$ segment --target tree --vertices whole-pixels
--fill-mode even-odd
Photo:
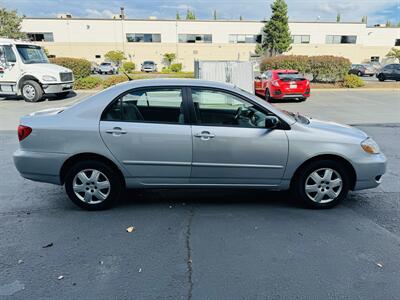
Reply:
[[[336,22],[338,22],[339,23],[341,19],[341,16],[339,12],[336,17]]]
[[[278,54],[281,54],[286,51],[290,50],[291,38],[288,22],[287,5],[284,0],[275,0],[271,5],[272,14],[270,20],[266,22],[266,23],[263,29],[262,49],[262,53],[267,53],[271,56]]]
[[[196,19],[195,14],[195,13],[188,9],[187,12],[186,16],[186,20],[194,20]]]
[[[400,27],[400,20],[397,24],[397,27]]]
[[[3,37],[14,39],[21,39],[26,38],[26,34],[22,32],[21,31],[21,27],[22,17],[18,16],[17,11],[15,10],[9,11],[4,8],[0,8],[0,36]]]
[[[242,15],[240,15],[239,20],[242,21],[243,19]]]
[[[386,54],[386,57],[397,59],[399,62],[400,64],[400,49],[392,48],[389,53]]]
[[[213,17],[214,18],[212,19],[217,20],[217,12],[214,8]]]
[[[176,12],[176,20],[180,20],[181,19],[180,16],[179,12]]]
[[[168,68],[170,67],[172,63],[176,58],[176,54],[174,53],[164,53],[163,58],[164,61]]]
[[[392,27],[393,25],[391,21],[389,20],[387,20],[386,23],[386,27]]]
[[[126,58],[123,52],[118,50],[114,50],[107,52],[104,56],[106,59],[118,65],[120,65],[122,61],[122,60],[126,59]]]

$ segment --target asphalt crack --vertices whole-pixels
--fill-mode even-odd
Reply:
[[[187,255],[186,259],[187,267],[187,276],[188,284],[189,286],[187,299],[190,300],[192,299],[193,282],[192,278],[193,272],[192,251],[191,242],[191,236],[192,222],[194,215],[194,213],[193,208],[190,208],[189,213],[186,230],[186,249]]]

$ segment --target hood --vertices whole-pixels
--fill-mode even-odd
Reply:
[[[28,64],[29,71],[36,71],[44,74],[45,75],[59,74],[61,72],[72,72],[70,69],[63,67],[59,65],[48,63],[38,63],[36,64]]]
[[[312,128],[339,134],[349,136],[363,140],[367,138],[368,136],[366,133],[359,129],[354,127],[337,123],[333,122],[323,121],[315,119],[310,119],[310,123],[307,126]]]

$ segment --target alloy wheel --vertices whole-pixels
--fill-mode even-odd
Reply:
[[[31,85],[29,84],[27,84],[23,86],[23,94],[25,97],[26,98],[30,100],[34,99],[36,94],[35,88]]]
[[[78,199],[88,204],[97,204],[102,202],[107,199],[110,193],[111,189],[111,185],[109,180],[104,173],[94,169],[86,169],[77,173],[73,180],[72,187],[75,194]]]
[[[317,203],[328,203],[336,199],[339,195],[342,190],[343,185],[343,181],[339,173],[333,169],[329,168],[322,168],[312,172],[307,178],[305,182],[305,191],[308,198]]]

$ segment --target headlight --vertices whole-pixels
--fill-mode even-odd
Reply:
[[[44,81],[48,81],[48,82],[52,81],[56,81],[58,80],[54,77],[49,75],[44,75],[43,77],[42,75],[42,80]]]
[[[362,142],[361,145],[362,149],[366,152],[370,154],[376,154],[380,153],[380,150],[378,145],[373,139],[369,138],[368,138]]]

